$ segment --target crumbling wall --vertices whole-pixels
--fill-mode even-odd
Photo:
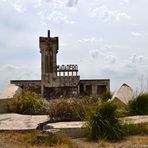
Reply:
[[[55,79],[51,77],[47,77],[49,78],[49,81],[45,82],[46,81],[43,82],[44,86],[53,87],[74,87],[78,86],[78,85],[80,78],[79,76],[58,76],[56,77],[55,78]]]
[[[13,84],[14,84],[21,87],[23,90],[28,91],[34,92],[38,94],[41,94],[41,80],[11,80],[10,83]]]
[[[74,97],[78,96],[78,88],[76,87],[54,87],[48,88],[50,87],[45,87],[44,90],[44,97],[50,99],[55,99],[63,97],[61,98],[67,98]]]
[[[105,93],[110,91],[110,80],[108,79],[100,79],[92,80],[94,79],[90,79],[88,80],[80,80],[79,85],[79,93],[82,95],[103,95]]]

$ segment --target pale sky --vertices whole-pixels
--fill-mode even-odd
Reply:
[[[40,63],[39,36],[47,36],[47,29],[51,30],[51,36],[58,36],[60,39],[60,44],[58,56],[58,64],[78,64],[79,68],[79,74],[82,79],[111,79],[111,90],[113,91],[120,87],[123,83],[127,83],[136,90],[137,89],[142,90],[147,89],[148,79],[148,40],[148,0],[1,0],[0,3],[0,90],[4,89],[11,79],[25,80],[26,79],[40,79]]]

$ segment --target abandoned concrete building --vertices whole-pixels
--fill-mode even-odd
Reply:
[[[42,95],[43,97],[48,98],[56,98],[61,96],[68,97],[74,96],[89,95],[101,95],[106,92],[110,91],[110,80],[108,79],[91,79],[81,80],[79,75],[78,77],[78,65],[57,65],[57,55],[59,47],[58,37],[50,37],[50,31],[48,31],[48,36],[46,37],[40,37],[39,40],[39,44],[41,56],[41,80],[11,80],[10,84],[14,84],[21,87],[22,89],[35,92]]]

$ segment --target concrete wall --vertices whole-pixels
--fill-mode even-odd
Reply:
[[[79,93],[82,94],[84,93],[84,95],[101,95],[106,92],[110,91],[110,80],[108,79],[101,79],[93,80],[89,79],[91,80],[80,80],[79,85]],[[82,87],[83,85],[84,92],[81,92]]]
[[[108,79],[86,80],[80,80],[80,77],[78,76],[58,76],[54,79],[51,79],[52,83],[43,83],[44,87],[44,97],[51,98],[57,98],[61,96],[66,97],[68,97],[80,95],[101,95],[106,92],[110,91],[110,80]],[[11,84],[14,84],[19,86],[23,88],[23,90],[35,92],[39,94],[41,94],[41,81],[39,80],[11,80]],[[83,94],[80,89],[81,85],[83,85],[84,89],[84,90]]]
[[[44,97],[51,99],[53,99],[57,98],[55,99],[63,97],[65,98],[74,97],[78,96],[78,87],[55,87],[49,88],[51,87],[45,87],[44,90]]]
[[[58,76],[54,78],[51,77],[47,77],[49,78],[49,82],[46,83],[44,80],[43,84],[44,86],[49,87],[74,87],[78,86],[78,85],[80,78],[79,76]]]
[[[23,90],[27,91],[31,91],[36,93],[41,94],[41,80],[11,80],[10,83],[13,84],[14,84],[21,87]]]

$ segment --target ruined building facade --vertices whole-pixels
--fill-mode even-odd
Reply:
[[[67,97],[85,95],[101,95],[106,92],[110,91],[110,80],[108,79],[98,79],[92,80],[94,79],[86,80],[80,80],[80,76],[78,76],[78,65],[57,65],[57,55],[59,47],[58,37],[50,37],[50,31],[48,31],[48,36],[46,37],[40,37],[39,40],[39,44],[41,56],[41,80],[11,80],[11,83],[19,86],[26,90],[32,91],[38,93],[47,98],[56,98],[62,96]]]

